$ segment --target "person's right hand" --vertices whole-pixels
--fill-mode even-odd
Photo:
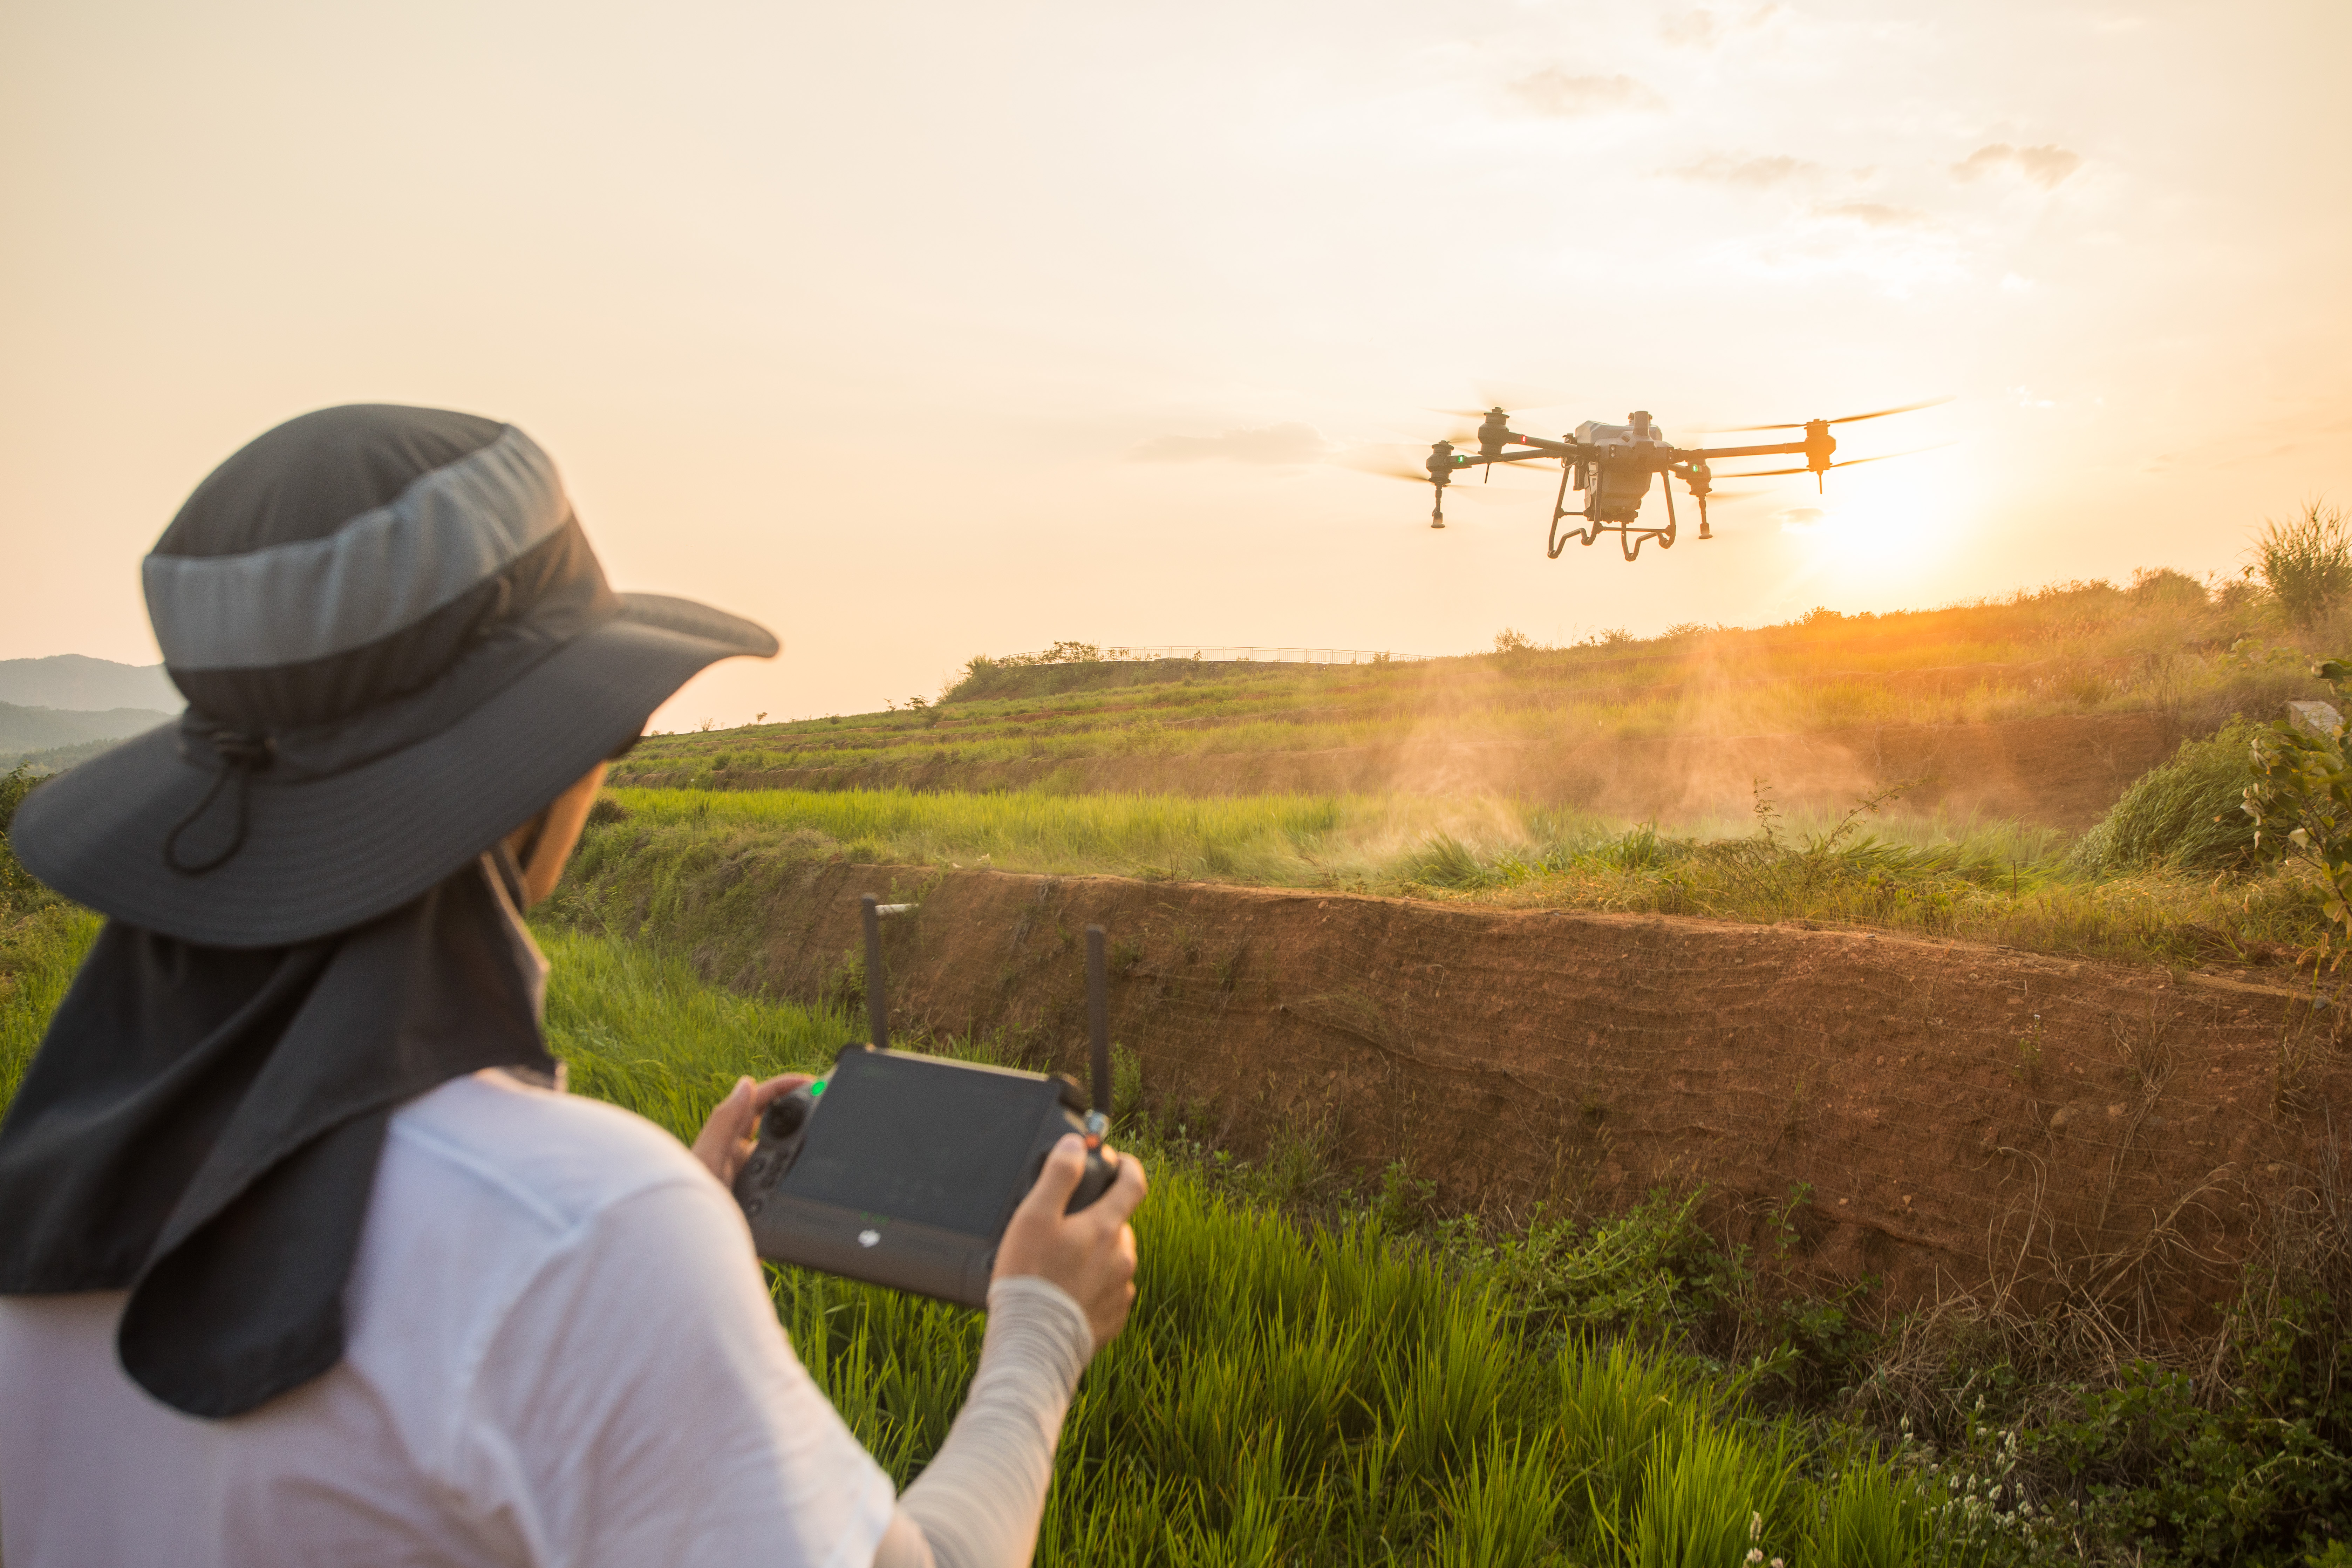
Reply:
[[[1001,1242],[992,1277],[1036,1276],[1055,1284],[1072,1297],[1089,1319],[1097,1352],[1119,1333],[1128,1318],[1135,1297],[1136,1239],[1127,1221],[1146,1194],[1148,1184],[1140,1163],[1131,1155],[1120,1155],[1111,1186],[1093,1204],[1072,1215],[1064,1211],[1085,1173],[1084,1142],[1076,1134],[1066,1135],[1047,1156],[1038,1181],[1013,1214]]]

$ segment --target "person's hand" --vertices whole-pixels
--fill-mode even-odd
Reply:
[[[1046,1157],[1040,1177],[1013,1215],[1000,1245],[993,1277],[1036,1276],[1055,1284],[1072,1297],[1089,1318],[1097,1352],[1118,1334],[1128,1319],[1135,1295],[1136,1240],[1128,1220],[1146,1194],[1148,1185],[1142,1165],[1131,1155],[1119,1155],[1113,1183],[1098,1200],[1073,1215],[1064,1211],[1085,1173],[1084,1142],[1076,1134],[1065,1136]]]
[[[787,1073],[756,1083],[749,1077],[740,1078],[730,1093],[715,1107],[690,1147],[693,1154],[710,1169],[723,1185],[730,1186],[754,1148],[760,1119],[770,1105],[780,1097],[814,1080],[811,1074]]]

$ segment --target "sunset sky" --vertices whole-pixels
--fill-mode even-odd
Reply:
[[[706,675],[656,721],[663,727],[867,709],[938,690],[969,656],[1075,640],[1473,651],[1507,625],[1546,642],[1695,621],[1759,625],[1805,610],[1910,607],[2152,565],[2233,573],[2252,528],[2315,495],[2352,494],[2352,5],[2015,3],[1079,5],[131,4],[0,0],[0,658],[68,652],[152,662],[136,562],[205,470],[256,433],[306,408],[354,400],[442,404],[517,422],[551,450],[616,584],[700,597],[772,626],[784,657]],[[1428,410],[1508,397],[1545,433],[1646,408],[1678,440],[1698,426],[1832,416],[1948,394],[1950,405],[1843,430],[1846,457],[1951,444],[1811,483],[1776,479],[1716,514],[1717,538],[1625,564],[1610,543],[1543,559],[1549,485],[1524,476],[1449,502],[1455,527],[1428,531],[1426,492],[1361,471],[1471,423]]]

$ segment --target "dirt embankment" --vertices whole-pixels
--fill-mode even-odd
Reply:
[[[1623,819],[1673,821],[1747,812],[1757,779],[1768,780],[1784,808],[1840,810],[1872,791],[1900,781],[1923,780],[1893,809],[1904,813],[1977,814],[2077,831],[2097,821],[2134,778],[2168,755],[2179,737],[2155,714],[2051,717],[1952,726],[1881,726],[1801,734],[1715,737],[1559,739],[1534,743],[1451,740],[1436,726],[1402,743],[1320,750],[1048,757],[971,762],[937,752],[919,763],[644,774],[628,782],[651,786],[704,783],[728,788],[994,790],[1046,784],[1074,792],[1148,791],[1203,795],[1389,792],[1513,797],[1531,804],[1573,806]]]
[[[1083,1071],[1082,929],[1099,921],[1112,933],[1114,1037],[1140,1058],[1148,1097],[1247,1153],[1288,1132],[1328,1137],[1343,1158],[1370,1171],[1402,1158],[1451,1205],[1523,1215],[1535,1202],[1613,1210],[1661,1184],[1708,1183],[1731,1229],[1760,1235],[1761,1215],[1801,1182],[1812,1194],[1798,1222],[1804,1264],[1831,1279],[1878,1275],[1899,1302],[1959,1287],[2008,1292],[2018,1306],[2093,1305],[2143,1331],[2189,1322],[2224,1300],[2267,1221],[2334,1184],[2329,1128],[2352,1122],[2352,1066],[2326,1019],[2282,988],[1863,933],[1562,911],[1507,912],[1390,900],[1221,887],[833,864],[799,866],[757,893],[767,934],[749,968],[716,978],[813,995],[855,946],[858,893],[919,897],[919,911],[887,928],[896,1014],[940,1031],[1009,1030],[1061,1067]]]

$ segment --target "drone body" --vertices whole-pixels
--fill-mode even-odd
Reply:
[[[1512,431],[1510,416],[1499,406],[1487,410],[1476,432],[1477,455],[1458,453],[1451,440],[1436,442],[1423,468],[1437,497],[1430,526],[1442,529],[1444,490],[1456,474],[1471,468],[1557,458],[1562,470],[1548,544],[1548,557],[1556,559],[1571,538],[1591,546],[1604,532],[1616,531],[1626,561],[1635,560],[1643,544],[1655,540],[1661,549],[1671,548],[1677,537],[1672,481],[1680,479],[1699,505],[1699,539],[1712,538],[1706,510],[1714,479],[1711,459],[1802,455],[1803,466],[1725,477],[1753,478],[1800,472],[1823,476],[1830,468],[1878,458],[1834,460],[1837,446],[1830,426],[1931,405],[1917,404],[1857,416],[1748,429],[1802,429],[1802,440],[1723,447],[1677,447],[1644,410],[1633,412],[1623,426],[1587,421],[1559,441]],[[1654,475],[1665,479],[1666,521],[1663,526],[1643,524],[1639,513]],[[1587,526],[1560,530],[1563,520],[1578,518]],[[1582,498],[1580,509],[1568,506],[1571,490]]]

